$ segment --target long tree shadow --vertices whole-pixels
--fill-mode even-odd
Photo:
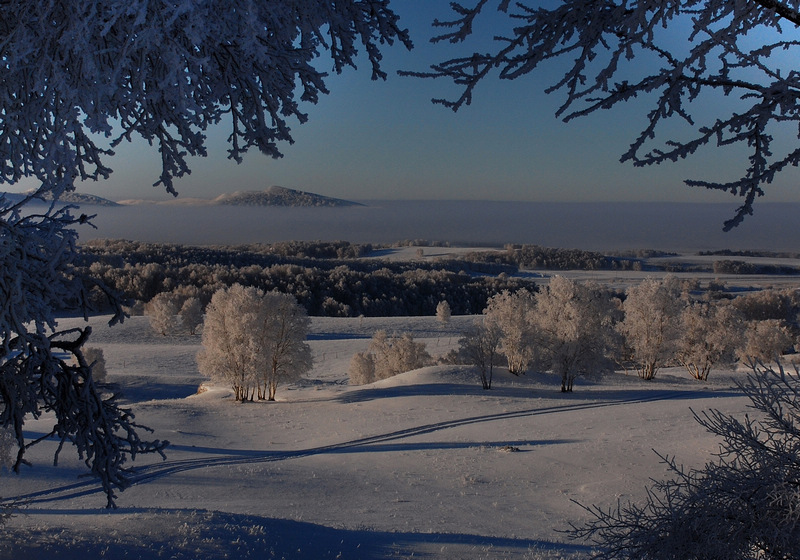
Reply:
[[[539,408],[493,413],[442,421],[364,437],[349,441],[299,450],[253,451],[243,451],[216,456],[202,456],[178,460],[169,460],[137,467],[131,470],[128,481],[132,485],[140,484],[182,472],[219,466],[266,463],[323,454],[368,452],[377,450],[388,443],[416,436],[438,432],[442,430],[487,422],[520,418],[637,403],[644,403],[685,397],[687,391],[646,391],[641,395],[632,397],[630,392],[626,393],[629,398],[618,400],[593,400],[589,402],[572,402]],[[65,500],[102,491],[96,480],[91,479],[73,484],[39,491],[5,499],[26,502],[30,504]],[[562,444],[568,440],[558,440]]]
[[[586,555],[591,551],[588,546],[543,540],[488,536],[476,534],[434,532],[430,533],[378,531],[367,528],[333,528],[313,523],[241,514],[209,511],[125,508],[101,513],[106,518],[99,521],[96,528],[89,522],[81,523],[82,531],[69,531],[70,539],[54,538],[54,534],[63,534],[63,527],[42,528],[39,523],[31,524],[34,528],[21,528],[4,548],[8,558],[47,558],[59,560],[74,560],[94,557],[123,558],[141,560],[157,557],[172,558],[235,558],[239,560],[270,558],[283,558],[289,560],[323,560],[336,558],[376,560],[401,557],[490,558],[528,557],[534,551],[558,553],[563,557]],[[71,517],[98,515],[98,510],[31,509],[26,512],[27,516],[54,515]],[[102,524],[107,521],[113,522],[114,531],[104,531]],[[119,516],[125,523],[114,523],[114,516]]]

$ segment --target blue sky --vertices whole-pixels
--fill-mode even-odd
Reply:
[[[240,166],[226,159],[226,125],[209,133],[209,156],[192,160],[193,174],[175,183],[182,197],[212,197],[237,190],[259,190],[276,185],[347,199],[476,199],[536,201],[644,201],[737,202],[731,195],[689,188],[682,184],[683,178],[734,179],[744,163],[741,151],[706,150],[686,162],[641,169],[619,162],[619,157],[643,125],[647,106],[638,102],[564,124],[553,116],[563,97],[542,93],[558,74],[557,65],[512,82],[488,81],[477,90],[473,104],[456,113],[430,102],[431,97],[453,96],[457,91],[447,82],[396,76],[397,69],[423,70],[453,52],[448,45],[432,46],[427,41],[434,32],[429,24],[435,16],[446,17],[448,1],[440,0],[392,0],[392,5],[410,30],[416,47],[411,53],[399,46],[385,49],[385,68],[390,75],[387,82],[371,82],[367,65],[328,79],[331,94],[306,108],[310,118],[306,124],[292,126],[295,145],[282,145],[284,158],[275,160],[251,151]],[[115,171],[107,182],[82,184],[78,189],[113,199],[141,198],[165,200],[171,196],[151,186],[158,176],[158,154],[144,143],[121,145],[109,163]],[[796,187],[800,175],[794,169],[768,188],[766,201],[798,201],[800,192]]]

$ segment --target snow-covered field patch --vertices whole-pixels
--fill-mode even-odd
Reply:
[[[482,391],[477,374],[465,366],[433,366],[365,386],[348,386],[347,369],[353,353],[365,350],[374,331],[411,332],[435,358],[456,347],[460,332],[473,318],[456,317],[445,327],[433,318],[313,318],[309,340],[316,363],[310,375],[294,385],[279,387],[276,402],[236,403],[228,388],[209,386],[199,373],[193,357],[200,348],[200,336],[163,337],[152,333],[146,317],[133,317],[110,329],[102,316],[91,320],[94,330],[91,345],[104,349],[110,386],[135,413],[138,422],[154,429],[153,437],[171,441],[166,460],[142,456],[132,463],[131,486],[118,496],[118,510],[104,510],[105,497],[69,445],[62,451],[57,468],[51,465],[56,442],[47,441],[29,450],[33,465],[18,476],[2,473],[2,497],[22,502],[19,512],[4,529],[1,558],[383,558],[406,557],[457,558],[565,558],[586,556],[587,545],[569,541],[561,531],[584,518],[584,511],[572,501],[611,507],[619,500],[641,500],[650,477],[664,477],[666,470],[653,450],[678,457],[685,465],[700,467],[717,450],[718,442],[699,428],[690,411],[711,408],[743,415],[749,402],[733,386],[734,372],[713,372],[708,382],[700,384],[678,369],[664,370],[652,383],[621,373],[598,380],[579,380],[573,394],[561,394],[559,378],[533,372],[520,378],[498,370],[492,390]],[[29,439],[48,431],[49,419],[45,417],[25,424]],[[78,320],[66,319],[60,326],[67,327]]]

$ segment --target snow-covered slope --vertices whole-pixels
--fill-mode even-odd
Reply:
[[[202,379],[193,360],[201,338],[187,335],[164,337],[151,333],[146,317],[133,317],[112,329],[98,316],[90,345],[104,348],[110,382],[136,414],[137,421],[154,429],[153,437],[171,440],[167,460],[142,456],[131,464],[133,485],[119,496],[117,510],[106,511],[105,498],[92,478],[79,478],[86,470],[68,445],[54,468],[51,463],[57,442],[47,441],[29,451],[34,465],[17,476],[2,473],[0,496],[25,501],[20,514],[10,521],[0,549],[0,558],[259,558],[319,559],[336,558],[566,558],[586,556],[586,545],[567,541],[559,531],[585,514],[572,500],[609,507],[621,500],[641,499],[650,477],[662,477],[666,472],[652,448],[677,457],[688,466],[700,466],[717,448],[717,441],[698,428],[689,411],[713,408],[744,414],[747,403],[730,383],[734,372],[713,372],[708,384],[699,384],[678,370],[666,370],[650,383],[620,373],[598,381],[579,380],[574,394],[561,395],[557,378],[535,372],[519,378],[499,370],[492,391],[482,391],[476,374],[463,366],[433,366],[360,388],[347,385],[347,367],[354,352],[365,350],[374,331],[412,332],[437,357],[457,345],[458,333],[474,318],[457,317],[445,328],[433,318],[313,319],[310,341],[316,359],[313,371],[302,382],[278,389],[278,402],[235,403],[224,386],[197,394]],[[33,439],[49,430],[48,417],[26,423],[26,437]],[[79,320],[69,318],[60,325],[66,328]]]

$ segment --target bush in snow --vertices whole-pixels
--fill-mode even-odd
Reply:
[[[747,415],[741,420],[716,410],[695,414],[696,420],[707,430],[723,439],[717,458],[698,470],[685,470],[674,458],[662,457],[674,478],[656,482],[641,505],[630,503],[606,510],[596,506],[584,506],[592,518],[586,525],[571,527],[572,537],[591,540],[601,550],[594,558],[611,559],[667,560],[693,558],[737,560],[742,559],[788,560],[800,558],[800,410],[800,371],[788,376],[782,369],[758,366],[741,387],[759,413],[755,419]]]
[[[442,326],[446,326],[450,322],[451,318],[451,307],[447,301],[443,300],[444,301],[440,301],[436,308],[436,316],[438,320]]]
[[[780,358],[786,351],[790,349],[794,342],[793,336],[783,321],[775,319],[749,321],[745,327],[743,343],[737,350],[738,356],[743,363],[754,370],[766,364],[780,366]]]
[[[376,380],[375,371],[375,361],[373,355],[367,352],[359,352],[352,357],[348,371],[349,381],[349,385],[363,385],[371,383]]]
[[[534,317],[534,298],[530,292],[522,290],[512,293],[506,290],[492,297],[483,312],[486,317],[485,322],[493,324],[500,331],[500,352],[506,357],[508,370],[515,375],[520,375],[525,373],[534,356],[537,341]]]
[[[616,308],[608,291],[593,283],[581,283],[556,275],[550,281],[549,285],[535,295],[536,306],[534,316],[543,359],[552,371],[561,377],[561,392],[571,392],[577,375],[597,375],[609,367],[607,356],[615,344],[613,339]]]
[[[703,381],[707,380],[711,368],[716,364],[733,365],[736,347],[741,343],[743,332],[743,322],[740,312],[730,305],[697,302],[686,307],[680,314],[680,332],[676,347],[676,360],[684,366],[693,378]]]
[[[377,380],[386,379],[402,373],[430,365],[434,362],[424,344],[415,341],[410,333],[390,336],[384,331],[380,330],[375,333],[366,352],[355,354],[351,360],[349,372],[350,384],[366,384]]]

